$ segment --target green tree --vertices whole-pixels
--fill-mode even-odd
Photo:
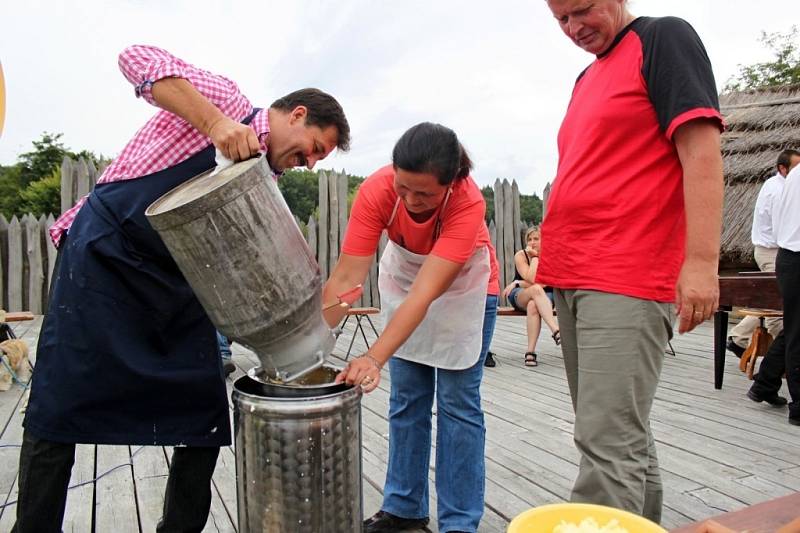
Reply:
[[[65,155],[70,153],[60,140],[63,134],[59,133],[55,134],[44,132],[40,141],[33,141],[34,150],[20,155],[17,163],[21,166],[20,185],[23,189],[33,182],[49,176],[55,168],[60,166]]]
[[[51,214],[58,216],[60,209],[60,195],[61,171],[58,166],[49,176],[30,183],[26,188],[19,193],[20,201],[20,208],[17,213],[31,213],[37,216]]]
[[[746,66],[739,65],[739,73],[728,80],[723,92],[732,92],[771,86],[777,86],[800,83],[800,40],[797,26],[792,26],[788,32],[784,33],[777,32],[768,34],[762,31],[759,41],[767,47],[774,55],[773,60]]]
[[[17,164],[12,166],[0,166],[0,213],[9,218],[18,212],[19,204],[19,194],[22,189],[20,184],[21,166]]]
[[[540,224],[542,219],[543,203],[537,194],[529,195],[520,194],[520,217],[521,221],[532,224]],[[487,226],[494,219],[494,191],[493,187],[487,185],[481,188],[486,204],[486,218]]]
[[[318,171],[312,171],[305,169],[290,169],[285,172],[278,181],[278,186],[292,213],[305,224],[312,214],[316,215],[319,196],[319,180]],[[365,178],[357,176],[348,175],[348,201],[351,206],[356,189]]]
[[[520,194],[520,217],[522,221],[529,223],[539,225],[542,220],[543,202],[536,194],[532,195],[524,195]]]

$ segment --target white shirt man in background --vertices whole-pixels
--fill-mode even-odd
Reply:
[[[757,198],[753,215],[751,238],[754,248],[754,257],[760,271],[775,272],[775,261],[778,249],[773,218],[777,206],[780,200],[787,174],[800,160],[800,152],[788,149],[780,153],[777,162],[777,173],[765,181],[761,188]],[[747,315],[737,326],[732,329],[727,345],[727,349],[740,357],[748,345],[754,330],[759,324],[759,318]],[[774,340],[783,329],[782,318],[769,318],[764,321],[768,331]]]
[[[773,219],[778,250],[776,261],[776,274],[783,301],[784,329],[771,345],[754,378],[754,382],[747,394],[750,399],[757,402],[765,401],[771,405],[779,407],[786,404],[786,399],[778,395],[782,382],[782,377],[785,373],[789,393],[792,401],[789,405],[789,423],[800,427],[800,163],[788,173],[780,199],[775,208]]]

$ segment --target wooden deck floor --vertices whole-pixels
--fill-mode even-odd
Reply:
[[[724,389],[716,392],[712,384],[712,342],[710,325],[672,341],[678,356],[667,356],[652,416],[665,488],[664,526],[670,528],[800,490],[800,430],[787,424],[787,408],[775,409],[748,401],[744,395],[749,383],[730,358],[727,363]],[[578,456],[572,442],[572,414],[560,351],[544,333],[539,346],[540,365],[534,369],[522,366],[524,325],[520,317],[500,317],[491,349],[497,354],[498,367],[486,370],[482,389],[487,423],[487,475],[486,510],[480,532],[504,532],[510,518],[531,507],[566,500],[577,472]],[[171,448],[80,445],[77,452],[63,530],[127,533],[153,531],[160,516]],[[370,515],[380,507],[388,448],[387,437],[388,372],[379,389],[363,399],[364,483],[365,515]],[[15,512],[17,463],[22,431],[20,407],[24,396],[22,387],[14,386],[9,392],[0,392],[0,509],[0,531],[10,531]],[[214,496],[207,531],[236,531],[236,506],[234,450],[223,449],[214,477]],[[15,324],[15,330],[34,350],[41,322],[40,318],[32,322]],[[243,370],[253,366],[255,358],[237,345],[234,350],[236,364]],[[340,339],[337,354],[345,351],[352,335],[352,323]],[[364,345],[357,337],[354,352]]]

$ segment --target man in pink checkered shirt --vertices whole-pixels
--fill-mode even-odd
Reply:
[[[213,326],[163,244],[144,216],[144,210],[158,197],[191,178],[214,167],[216,150],[235,162],[265,153],[268,163],[277,174],[297,165],[311,168],[335,149],[348,150],[349,126],[341,106],[333,97],[317,89],[300,89],[277,100],[267,109],[255,109],[233,81],[193,66],[154,46],[131,46],[119,55],[119,66],[139,96],[160,109],[135,135],[104,173],[93,191],[60,217],[50,232],[59,252],[52,283],[49,308],[42,326],[37,353],[37,367],[25,420],[20,459],[16,533],[61,530],[76,443],[176,446],[169,469],[163,512],[156,531],[201,531],[206,523],[211,501],[211,479],[221,447],[231,444],[228,398]]]

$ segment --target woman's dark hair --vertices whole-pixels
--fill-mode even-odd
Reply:
[[[306,126],[317,126],[323,129],[333,125],[338,131],[337,149],[342,152],[349,151],[350,139],[350,128],[342,108],[336,99],[330,95],[316,88],[308,88],[295,91],[273,102],[270,107],[282,111],[290,112],[299,106],[307,107]]]
[[[428,122],[424,122],[414,126],[405,132],[397,142],[393,150],[392,158],[393,166],[410,172],[432,174],[436,176],[439,184],[444,185],[450,185],[453,181],[467,177],[472,167],[472,163],[466,151],[452,130],[442,125]]]

